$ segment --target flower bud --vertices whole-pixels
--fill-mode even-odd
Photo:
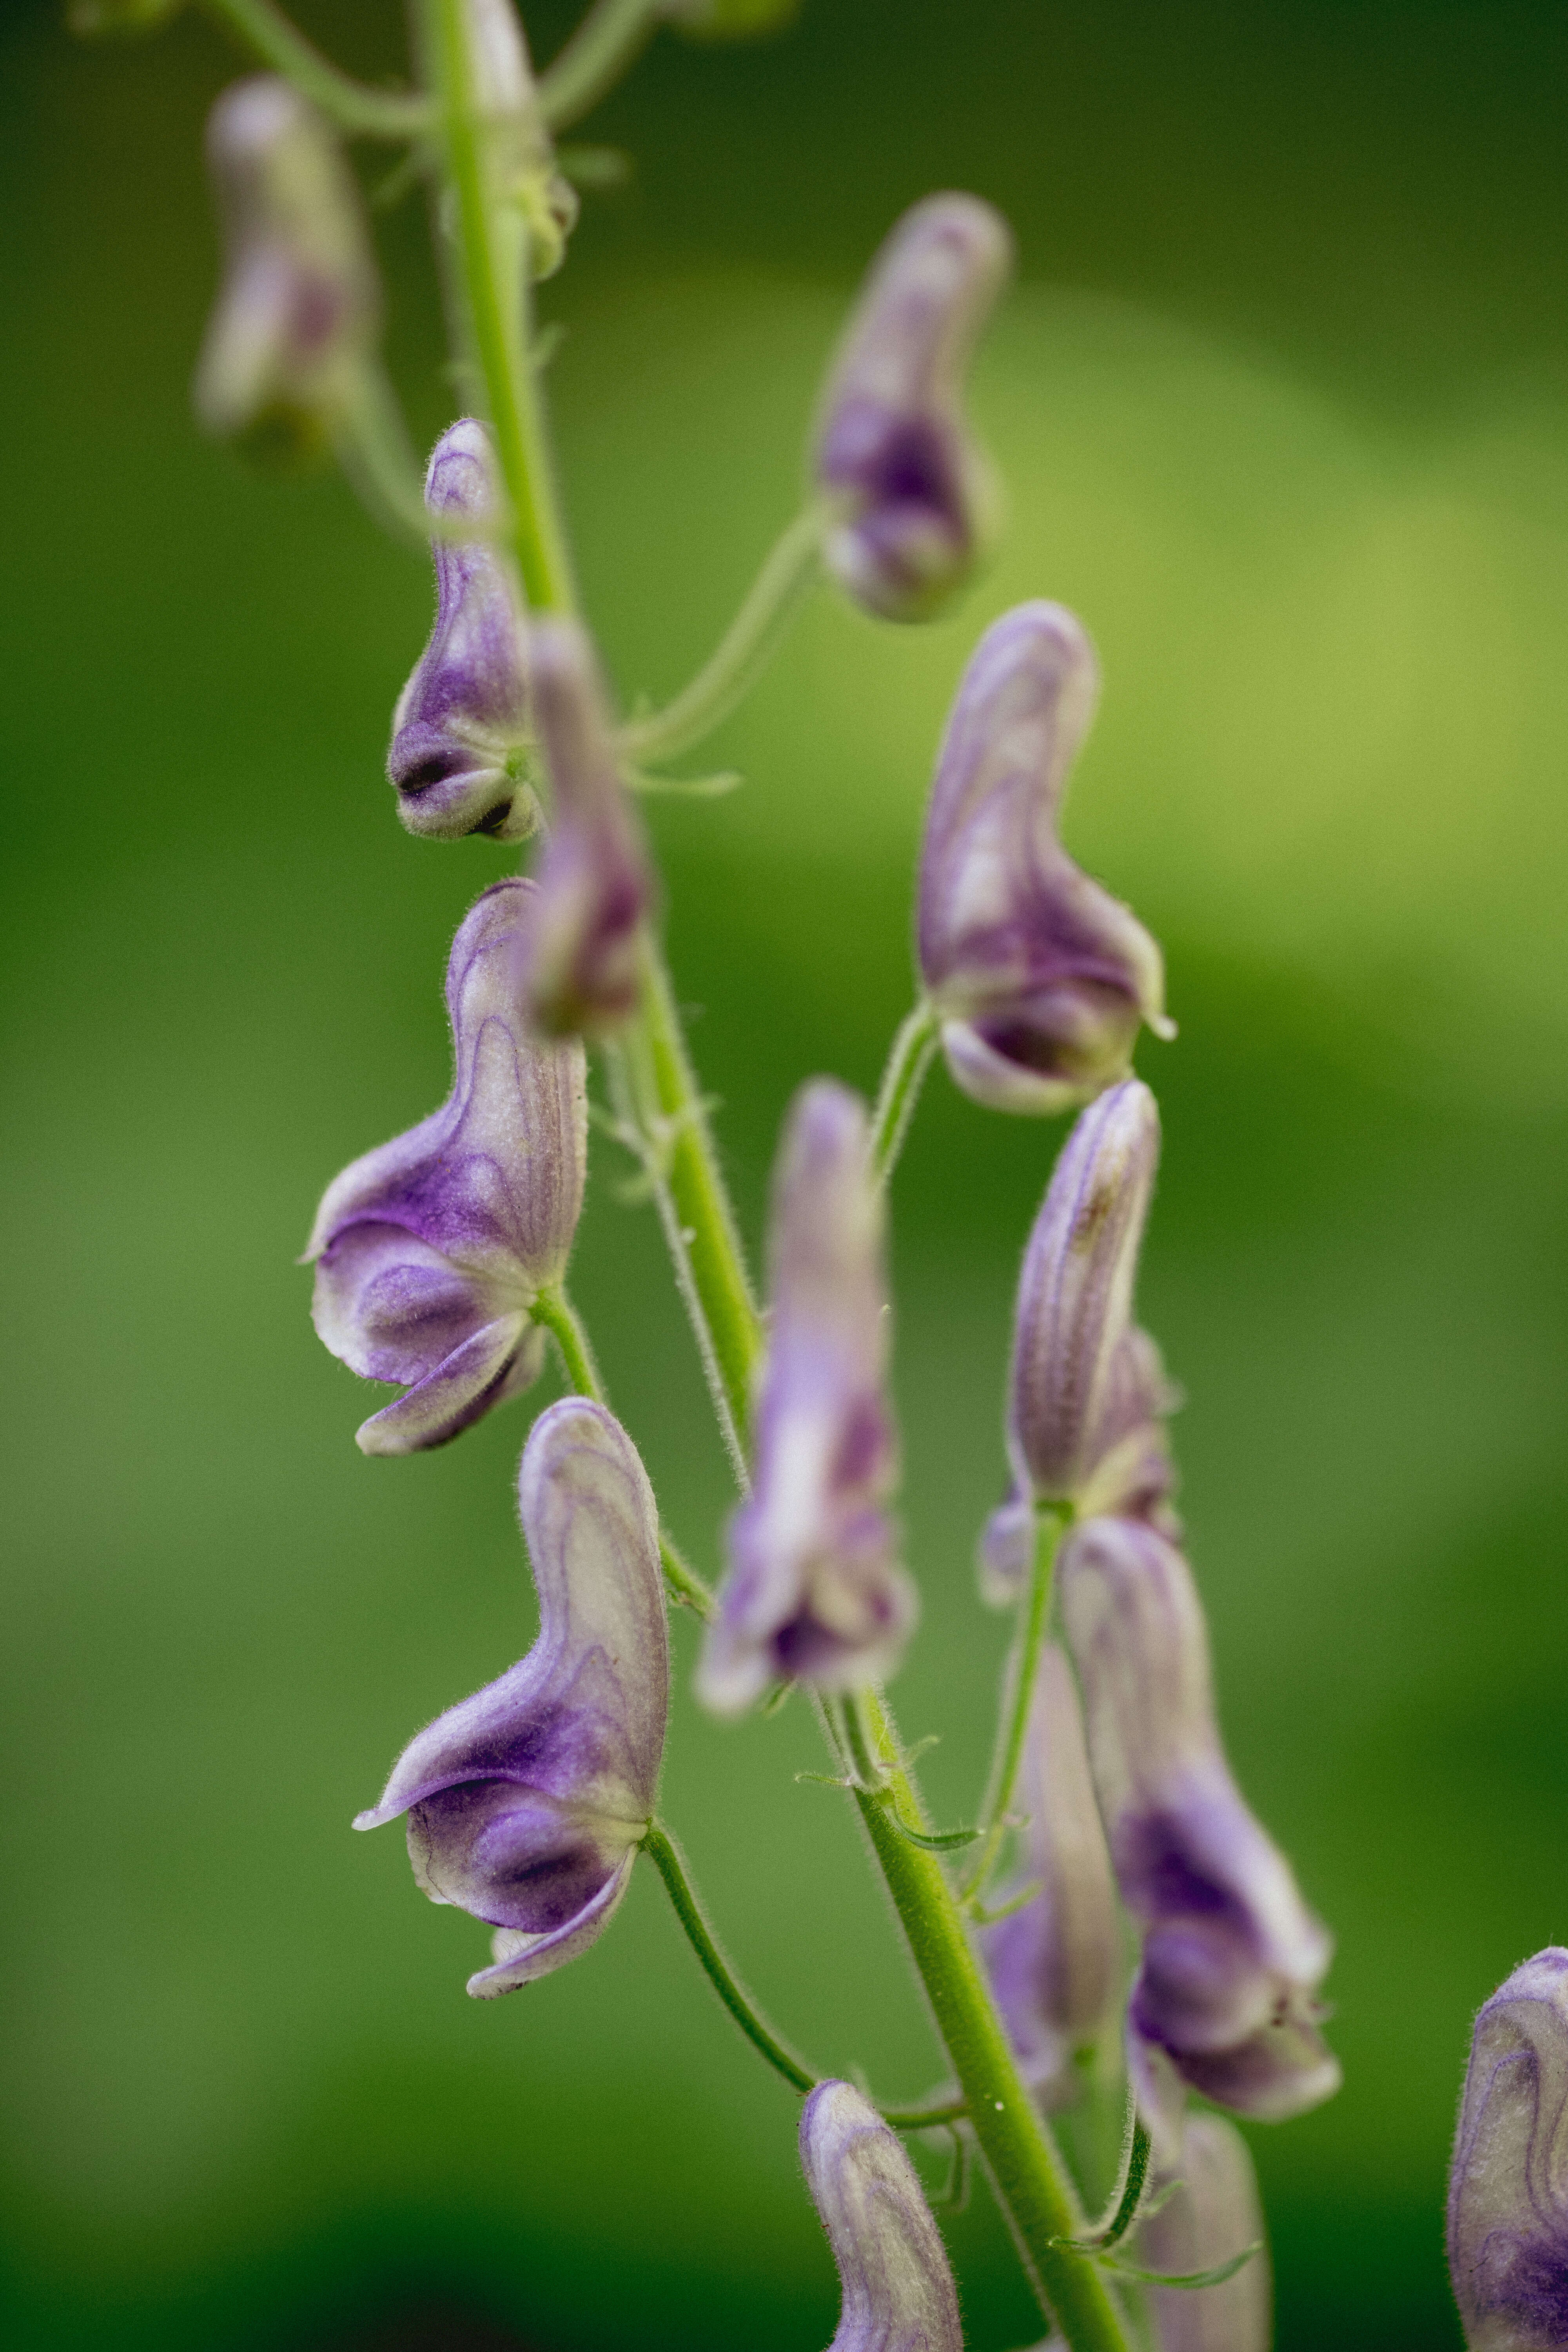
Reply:
[[[446,990],[457,1065],[447,1104],[411,1131],[356,1160],[337,1178],[322,1199],[306,1255],[317,1264],[312,1318],[326,1347],[363,1377],[408,1384],[405,1394],[364,1423],[356,1440],[366,1454],[402,1454],[442,1444],[539,1375],[545,1335],[530,1318],[536,1294],[563,1275],[581,1208],[586,1163],[585,1062],[580,1045],[542,1046],[530,1034],[519,1011],[517,971],[538,901],[537,885],[511,879],[491,887],[470,911],[454,939]]]
[[[207,157],[224,219],[226,252],[225,280],[205,338],[195,378],[195,404],[203,424],[219,436],[245,436],[258,455],[304,458],[324,451],[353,396],[380,328],[380,299],[376,270],[356,185],[327,121],[282,79],[262,75],[234,85],[219,97],[208,120]]]
[[[1218,2115],[1199,2111],[1185,2119],[1180,2161],[1173,2181],[1156,2176],[1152,2183],[1158,2210],[1140,2226],[1137,2256],[1142,2266],[1168,2276],[1190,2275],[1219,2268],[1251,2245],[1259,2249],[1231,2278],[1216,2285],[1193,2290],[1152,2287],[1150,2299],[1159,2352],[1268,2352],[1272,2335],[1270,2278],[1262,2214],[1250,2153],[1237,2128]]]
[[[1083,1691],[1092,1775],[1122,1900],[1142,1932],[1142,1963],[1128,2008],[1131,2058],[1153,2121],[1163,2100],[1161,2053],[1180,2079],[1215,2104],[1265,2119],[1283,2118],[1320,2103],[1338,2086],[1339,2067],[1318,2034],[1315,1993],[1331,1954],[1328,1934],[1304,1907],[1288,1864],[1247,1810],[1230,1775],[1215,1721],[1205,1623],[1189,1567],[1178,1550],[1148,1524],[1101,1517],[1075,1527],[1062,1547],[1057,1571],[1063,1625]]]
[[[539,807],[531,789],[513,772],[529,731],[524,625],[510,574],[496,549],[480,539],[453,540],[436,537],[432,544],[438,602],[433,633],[395,707],[386,773],[398,793],[400,816],[410,832],[441,839],[480,834],[505,840],[524,839],[539,824]],[[424,498],[431,514],[481,527],[496,516],[499,499],[489,432],[475,419],[461,419],[441,435],[429,461]]]
[[[845,2081],[818,2083],[805,2103],[798,2136],[803,2169],[840,2273],[842,2313],[829,2352],[963,2352],[955,2290],[945,2250],[910,2158],[895,2134],[859,2092]]]
[[[610,1412],[585,1399],[563,1398],[537,1420],[521,1459],[521,1518],[538,1593],[541,1633],[531,1651],[504,1675],[437,1717],[404,1750],[377,1807],[358,1816],[353,1826],[370,1830],[406,1812],[409,1850],[416,1881],[434,1902],[455,1905],[495,1927],[494,1964],[469,1979],[470,1994],[493,1997],[552,1971],[595,1942],[619,1904],[654,1810],[668,1713],[668,1642],[655,1498],[635,1447]]]
[[[885,1388],[888,1339],[881,1196],[868,1166],[868,1123],[861,1098],[831,1080],[813,1080],[795,1097],[774,1174],[771,1235],[773,1312],[758,1404],[753,1491],[730,1521],[730,1566],[699,1669],[698,1696],[714,1713],[738,1714],[777,1679],[798,1679],[828,1693],[860,1687],[891,1671],[914,1624],[914,1588],[898,1562],[896,1531],[883,1506],[896,1478],[897,1444]]]
[[[1447,2255],[1469,2352],[1543,2352],[1568,2345],[1568,1950],[1551,1946],[1518,1967],[1479,2012],[1450,2170]]]
[[[546,1034],[600,1034],[630,1015],[639,997],[639,930],[655,892],[642,825],[621,783],[594,652],[584,632],[574,622],[547,617],[535,624],[531,641],[531,686],[536,726],[553,798],[553,821],[540,869],[541,901],[525,975],[531,1017]]]
[[[982,549],[993,501],[988,468],[963,417],[962,383],[973,347],[1007,274],[1013,247],[1006,225],[991,206],[967,194],[942,194],[918,203],[896,226],[874,261],[826,387],[814,467],[820,490],[834,501],[838,518],[825,544],[826,562],[850,595],[872,613],[899,622],[926,619],[963,583]]]
[[[920,872],[917,950],[924,983],[942,1022],[942,1045],[954,1082],[984,1106],[1025,1114],[1050,1114],[1088,1100],[1126,1072],[1142,1022],[1166,1038],[1175,1034],[1164,1014],[1161,950],[1130,910],[1081,871],[1061,846],[1057,830],[1068,766],[1088,729],[1098,693],[1098,666],[1081,625],[1064,607],[1038,601],[1015,608],[989,628],[971,658],[958,690],[935,772]]]
[[[1036,1882],[1040,1891],[1019,1909],[983,1930],[985,1964],[1026,2080],[1055,2103],[1073,2095],[1072,2063],[1075,2053],[1099,2040],[1115,2001],[1121,1942],[1114,1885],[1090,1776],[1077,1690],[1066,1654],[1053,1643],[1042,1653],[1030,1713],[1016,1803],[1027,1818],[1018,1873],[1020,1886]]]

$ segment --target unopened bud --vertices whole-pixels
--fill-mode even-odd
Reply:
[[[531,683],[535,725],[553,801],[552,824],[540,868],[541,903],[523,981],[532,1021],[546,1034],[601,1034],[625,1020],[636,1008],[639,991],[639,929],[654,897],[653,874],[639,820],[620,781],[604,693],[591,644],[578,624],[552,617],[537,621],[531,634]]]
[[[1451,2278],[1469,2352],[1556,2352],[1568,2344],[1568,1950],[1551,1946],[1517,1968],[1482,2008],[1478,2017],[1454,2148],[1447,2209],[1447,2253]]]
[[[806,2101],[800,2126],[800,2154],[808,2187],[829,2241],[842,2282],[842,2314],[828,2352],[963,2352],[963,2337],[953,2282],[945,2250],[910,2160],[895,2134],[859,2092],[847,2083],[831,2080],[817,2084]]]
[[[529,733],[524,624],[509,572],[495,549],[482,539],[437,538],[432,542],[438,604],[432,635],[396,704],[386,773],[398,793],[400,816],[410,832],[441,839],[479,834],[508,841],[526,838],[540,821],[537,799],[520,772],[520,751]],[[424,498],[432,516],[483,528],[498,515],[495,460],[486,427],[470,418],[450,425],[436,445],[427,470]]]
[[[1013,251],[1007,226],[992,207],[972,195],[944,193],[923,200],[900,219],[875,260],[826,386],[814,460],[818,486],[839,510],[825,548],[827,565],[856,601],[885,618],[908,622],[930,617],[966,578],[983,547],[993,501],[988,467],[962,412],[963,380],[974,342],[1005,278]]]
[[[1219,2115],[1198,2111],[1185,2117],[1179,2160],[1169,2179],[1157,2171],[1151,2184],[1154,2210],[1137,2233],[1139,2263],[1164,2276],[1189,2276],[1220,2269],[1250,2246],[1258,2249],[1230,2278],[1209,2287],[1190,2289],[1152,2286],[1149,2294],[1159,2352],[1269,2352],[1272,2333],[1270,2276],[1260,2202],[1250,2153],[1237,2128]]]
[[[235,84],[219,98],[209,118],[206,152],[226,227],[226,273],[196,371],[195,401],[200,419],[216,435],[243,437],[264,457],[303,457],[323,451],[353,400],[380,325],[379,287],[358,191],[329,124],[282,79],[263,76]]]
[[[921,865],[917,948],[924,983],[942,1022],[942,1046],[955,1082],[979,1102],[998,1109],[1047,1115],[1088,1100],[1126,1071],[1142,1022],[1164,1037],[1175,1034],[1163,1011],[1163,964],[1159,947],[1129,909],[1080,870],[1062,847],[1057,831],[1068,767],[1091,719],[1099,685],[1094,654],[1079,624],[1065,607],[1039,601],[1015,608],[986,631],[964,671],[938,760]]]

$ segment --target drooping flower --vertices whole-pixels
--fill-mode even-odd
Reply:
[[[505,1398],[527,1387],[542,1370],[545,1334],[530,1320],[536,1296],[563,1276],[581,1206],[586,1162],[585,1062],[580,1045],[541,1045],[520,1014],[518,972],[539,895],[535,884],[511,879],[491,887],[470,911],[454,939],[446,990],[457,1062],[453,1090],[441,1108],[413,1129],[352,1163],[327,1190],[305,1255],[318,1264],[312,1317],[326,1347],[364,1377],[406,1384],[406,1393],[362,1425],[356,1440],[366,1454],[402,1454],[442,1444]]]
[[[1150,2299],[1159,2352],[1268,2352],[1272,2337],[1270,2277],[1262,2213],[1252,2160],[1242,2136],[1221,2116],[1195,2110],[1184,2121],[1179,2166],[1172,2179],[1152,2180],[1156,2208],[1138,2229],[1138,2260],[1143,2267],[1167,2276],[1187,2276],[1220,2268],[1251,2245],[1258,2249],[1230,2279],[1194,2291],[1153,2286]]]
[[[842,2316],[828,2352],[962,2352],[963,2341],[956,2295],[945,2250],[910,2158],[896,2136],[858,2089],[840,2080],[818,2084],[806,2101],[800,2126],[800,2153],[807,2184],[833,2250],[842,2285]]]
[[[963,381],[974,343],[1007,274],[1013,247],[1006,225],[992,207],[970,194],[942,193],[918,203],[896,226],[874,261],[826,387],[814,461],[818,486],[836,504],[838,518],[825,544],[827,565],[855,600],[883,618],[910,622],[929,617],[966,579],[985,541],[993,499],[989,471],[963,414]]]
[[[1026,2081],[1054,2103],[1073,2097],[1073,2055],[1099,2039],[1116,2000],[1121,1934],[1111,1871],[1089,1766],[1079,1700],[1070,1665],[1059,1647],[1048,1643],[1040,1659],[1016,1805],[1027,1817],[1016,1890],[1035,1883],[1040,1890],[1021,1907],[983,1931],[983,1950],[1000,2009]]]
[[[577,624],[552,617],[536,623],[531,638],[531,681],[536,726],[553,798],[553,821],[540,871],[541,900],[524,981],[531,1018],[546,1034],[600,1034],[626,1018],[636,1008],[639,986],[639,933],[654,896],[653,875],[640,823],[621,783],[592,645]]]
[[[1261,2119],[1281,2119],[1318,2104],[1338,2087],[1339,2067],[1319,2034],[1316,1992],[1331,1955],[1329,1935],[1304,1906],[1289,1865],[1246,1806],[1230,1774],[1215,1721],[1206,1629],[1190,1570],[1181,1553],[1148,1523],[1098,1517],[1070,1530],[1057,1563],[1062,1621],[1083,1694],[1092,1775],[1122,1900],[1142,1931],[1141,1964],[1129,2005],[1130,2052],[1152,2126],[1171,2113],[1174,2075],[1214,2103]]]
[[[1452,2161],[1447,2211],[1447,2262],[1469,2352],[1553,2352],[1568,2344],[1568,1949],[1551,1946],[1517,1968],[1482,2008],[1477,2020]]]
[[[1174,1402],[1154,1341],[1131,1323],[1132,1297],[1142,1239],[1157,1169],[1160,1138],[1155,1099],[1141,1081],[1127,1078],[1081,1112],[1058,1159],[1026,1247],[1016,1299],[1006,1420],[1014,1493],[987,1525],[980,1551],[984,1597],[998,1604],[1013,1599],[1028,1570],[1035,1504],[1068,1505],[1084,1517],[1103,1513],[1148,1518],[1173,1532],[1167,1507],[1174,1477],[1163,1420]]]
[[[896,1478],[897,1444],[885,1389],[888,1336],[881,1196],[868,1170],[868,1123],[861,1098],[832,1081],[816,1079],[798,1093],[788,1118],[774,1177],[772,1221],[773,1316],[757,1411],[753,1491],[730,1522],[730,1567],[698,1675],[699,1697],[717,1713],[739,1713],[776,1679],[799,1679],[829,1693],[860,1686],[891,1671],[917,1613],[914,1588],[898,1562],[896,1531],[884,1506]]]
[[[353,1826],[369,1830],[404,1814],[416,1880],[434,1902],[456,1905],[495,1927],[492,1965],[469,1979],[468,1992],[485,1998],[513,1990],[574,1958],[602,1934],[626,1890],[637,1849],[653,1816],[668,1713],[668,1640],[655,1499],[635,1446],[607,1410],[582,1398],[563,1398],[538,1419],[522,1454],[520,1510],[540,1603],[540,1637],[526,1656],[500,1678],[437,1718],[404,1750],[377,1807],[358,1816]]]
[[[405,825],[415,834],[446,839],[478,834],[506,840],[525,839],[537,826],[540,809],[517,758],[530,733],[524,623],[509,572],[496,550],[482,539],[437,538],[431,541],[438,603],[432,635],[395,705],[387,768]],[[482,529],[499,511],[495,467],[489,434],[479,421],[464,418],[450,426],[436,444],[426,477],[425,501],[433,517],[453,519]]]
[[[225,279],[201,353],[195,386],[197,413],[211,431],[222,436],[246,436],[259,453],[304,457],[325,448],[350,406],[380,328],[379,284],[358,192],[330,125],[286,80],[261,75],[237,83],[219,96],[208,121],[207,155],[224,220],[226,251]]]
[[[918,954],[925,986],[941,1020],[942,1047],[954,1081],[981,1104],[1009,1111],[1047,1115],[1087,1101],[1125,1073],[1142,1022],[1164,1037],[1175,1034],[1163,1011],[1163,968],[1160,949],[1131,911],[1080,870],[1061,845],[1057,829],[1070,762],[1089,727],[1099,688],[1096,659],[1081,625],[1063,606],[1037,601],[1006,613],[982,637],[960,685],[936,767],[920,872]]]

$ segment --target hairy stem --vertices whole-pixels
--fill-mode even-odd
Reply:
[[[742,2032],[772,2066],[799,2092],[810,2092],[817,2079],[763,2021],[711,1933],[685,1869],[679,1849],[664,1829],[656,1821],[643,1840],[644,1849],[659,1870],[682,1927],[720,1998]]]
[[[592,110],[635,61],[661,20],[670,12],[663,0],[597,0],[539,79],[536,94],[543,120],[552,130],[570,125]]]
[[[896,1033],[879,1087],[873,1118],[869,1152],[872,1170],[879,1181],[886,1183],[897,1163],[938,1039],[939,1019],[929,1001],[921,997]]]
[[[347,132],[395,140],[416,137],[430,127],[433,112],[428,99],[419,95],[379,91],[361,84],[322,57],[275,4],[275,0],[204,0],[211,15],[238,36],[261,62],[287,79],[309,100]]]
[[[1030,1579],[1020,1601],[1018,1625],[1009,1657],[995,1746],[981,1822],[984,1836],[963,1889],[967,1901],[976,1899],[983,1892],[1007,1830],[1007,1817],[1023,1755],[1038,1664],[1048,1620],[1055,1562],[1064,1520],[1054,1511],[1037,1508]]]
[[[820,550],[826,520],[825,509],[814,505],[796,516],[775,544],[721,641],[702,668],[663,710],[627,725],[620,733],[619,749],[631,763],[662,761],[677,755],[711,732],[745,695],[772,657],[783,631],[820,573]]]

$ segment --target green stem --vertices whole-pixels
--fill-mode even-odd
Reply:
[[[668,11],[661,0],[597,0],[539,79],[536,90],[543,121],[552,130],[570,125],[590,110],[628,68]]]
[[[425,96],[377,91],[357,82],[320,54],[272,0],[205,0],[211,14],[235,32],[263,63],[289,79],[300,92],[347,132],[395,140],[415,138],[431,127],[432,109]]]
[[[663,710],[624,727],[618,740],[622,754],[632,763],[663,761],[689,748],[711,731],[749,690],[772,656],[781,635],[802,600],[820,577],[820,550],[826,518],[824,509],[812,505],[795,518],[777,541],[724,636],[703,667]]]
[[[984,1836],[963,1890],[966,1900],[976,1898],[983,1891],[1007,1829],[1007,1816],[1023,1756],[1039,1660],[1048,1621],[1055,1561],[1064,1522],[1056,1511],[1037,1507],[1031,1575],[1021,1601],[1016,1636],[1010,1654],[997,1738],[981,1822]]]
[[[871,1694],[866,1703],[887,1781],[883,1792],[853,1791],[963,2093],[978,2144],[1047,2317],[1053,2317],[1074,2352],[1127,2352],[1127,2340],[1111,2293],[1091,2260],[1064,2242],[1082,2232],[1084,2224],[1071,2185],[1017,2069],[941,1859],[900,1837],[889,1815],[895,1807],[905,1820],[920,1820],[919,1799],[900,1759],[896,1735],[880,1699]]]
[[[668,1833],[657,1822],[651,1824],[642,1844],[662,1876],[679,1922],[720,1998],[742,2032],[772,2066],[802,2093],[810,2092],[817,2079],[763,2021],[712,1935],[685,1870],[682,1857]]]
[[[939,1036],[939,1018],[928,999],[921,998],[896,1033],[882,1077],[874,1113],[869,1150],[872,1169],[879,1181],[886,1183],[898,1160]]]

